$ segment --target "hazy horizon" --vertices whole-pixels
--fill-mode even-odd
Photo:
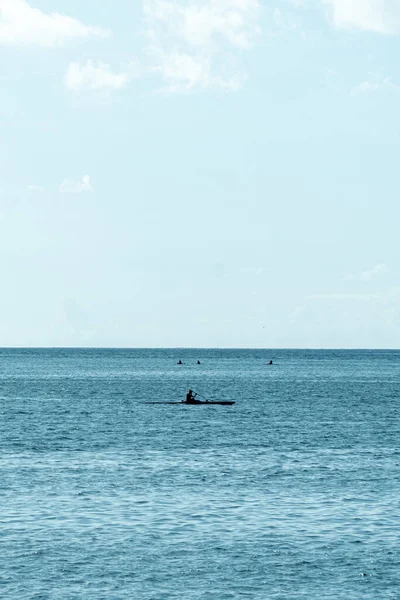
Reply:
[[[137,351],[147,350],[196,351],[217,350],[226,351],[224,350],[240,351],[244,350],[253,351],[277,352],[282,351],[303,351],[318,352],[316,351],[327,352],[331,351],[336,352],[346,352],[356,351],[374,352],[399,352],[400,348],[359,348],[355,347],[341,348],[325,348],[321,347],[317,348],[305,347],[239,347],[208,347],[204,346],[200,347],[179,347],[169,346],[171,347],[155,346],[152,347],[146,346],[58,346],[0,346],[0,350],[139,350]]]

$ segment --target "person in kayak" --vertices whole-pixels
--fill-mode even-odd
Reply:
[[[195,398],[197,395],[197,393],[193,393],[193,392],[190,388],[188,392],[186,395],[186,401],[187,403],[191,403],[195,402]]]

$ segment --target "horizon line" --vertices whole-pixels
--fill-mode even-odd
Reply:
[[[0,350],[183,350],[226,350],[277,351],[290,351],[294,350],[299,351],[399,351],[400,347],[251,347],[199,346],[200,347],[190,346],[49,346],[45,345],[41,346],[13,346],[0,346]]]

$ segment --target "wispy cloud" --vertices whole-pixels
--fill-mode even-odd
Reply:
[[[35,184],[31,184],[27,186],[27,190],[30,192],[35,193],[43,193],[45,190],[46,189],[42,186],[40,186]]]
[[[253,275],[259,276],[264,272],[264,268],[262,267],[244,267],[240,269],[240,272]]]
[[[388,77],[382,79],[382,78],[374,76],[367,80],[362,82],[351,90],[351,95],[355,96],[356,95],[363,94],[385,90],[391,89],[392,90],[400,90],[400,86],[393,83],[391,79]]]
[[[278,7],[273,10],[273,19],[274,23],[277,28],[279,33],[286,32],[292,33],[296,31],[300,31],[303,36],[303,33],[295,17],[295,13],[285,11]],[[301,4],[295,4],[296,9],[301,6]]]
[[[260,6],[258,0],[180,0],[176,1],[166,0],[143,0],[143,4],[147,28],[150,55],[154,61],[154,71],[159,73],[166,83],[169,91],[187,90],[197,87],[220,87],[234,89],[240,87],[243,77],[235,61],[236,56],[250,47],[259,31],[258,23]]]
[[[60,186],[59,191],[63,193],[68,193],[77,194],[85,192],[92,192],[94,191],[91,185],[90,179],[90,175],[83,176],[81,181],[76,181],[67,179],[62,182]]]
[[[321,0],[321,2],[329,7],[332,21],[336,27],[346,29],[356,29],[384,34],[391,34],[400,32],[400,3],[396,0]]]
[[[389,269],[385,263],[379,263],[372,268],[368,270],[363,271],[362,273],[356,274],[350,274],[346,276],[346,280],[354,280],[366,282],[369,282],[377,276],[381,274],[387,273]]]
[[[25,45],[54,46],[61,45],[73,39],[83,39],[93,37],[107,37],[111,33],[104,28],[86,25],[74,18],[56,13],[47,14],[36,8],[31,7],[26,0],[0,0],[0,45]]]
[[[73,91],[92,90],[90,91],[103,90],[113,90],[120,89],[126,86],[129,80],[129,76],[127,72],[115,73],[111,70],[110,66],[101,62],[95,62],[88,60],[86,64],[82,64],[75,62],[70,63],[64,81],[66,88]]]
[[[210,56],[196,56],[186,53],[173,52],[167,53],[156,51],[152,54],[158,64],[151,70],[158,72],[167,85],[168,92],[179,92],[186,91],[196,88],[206,88],[215,87],[227,90],[237,90],[243,85],[244,75],[238,72],[231,72],[218,74],[214,72],[215,67],[214,62]]]

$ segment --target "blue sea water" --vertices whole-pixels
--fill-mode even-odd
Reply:
[[[78,349],[18,350],[0,349],[0,595],[7,600],[126,600],[188,600],[273,599],[392,600],[400,598],[400,450],[399,445],[400,351],[198,350],[84,350]],[[146,405],[146,401],[182,400],[189,387],[210,399],[235,399],[235,406]]]

